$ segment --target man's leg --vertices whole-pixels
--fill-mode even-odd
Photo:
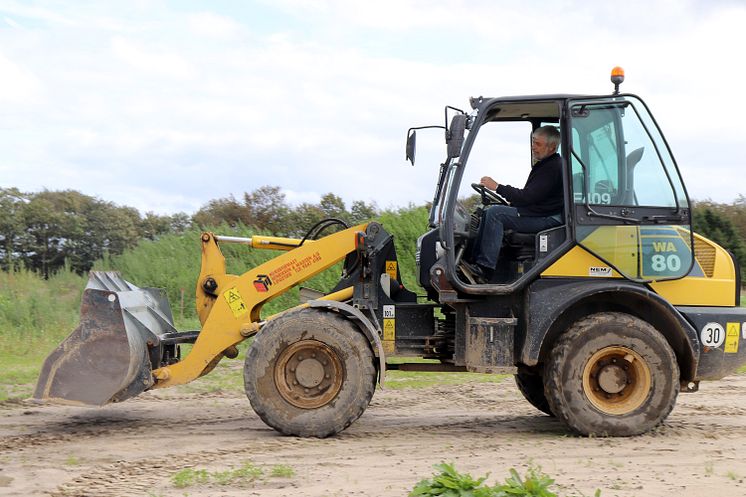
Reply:
[[[513,222],[513,229],[518,232],[523,233],[537,233],[541,231],[561,225],[562,223],[556,219],[551,217],[537,217],[519,216]]]
[[[516,229],[515,222],[519,218],[517,210],[512,207],[500,205],[495,205],[488,208],[484,213],[482,223],[480,227],[480,237],[478,241],[478,252],[475,262],[482,267],[494,270],[496,267],[502,242],[503,234],[505,229]]]

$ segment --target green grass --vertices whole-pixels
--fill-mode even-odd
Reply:
[[[186,468],[174,474],[171,479],[173,485],[177,488],[184,488],[198,484],[204,484],[209,482],[210,476],[206,469],[196,470],[192,468]]]
[[[272,467],[270,473],[270,477],[281,478],[290,478],[295,476],[295,471],[290,466],[286,465],[277,465]]]
[[[179,391],[187,393],[214,393],[243,392],[243,370],[245,355],[250,340],[238,345],[239,351],[239,355],[234,359],[225,358],[209,373],[188,384],[182,385],[176,387]],[[190,346],[183,346],[182,355],[184,358],[189,352]]]
[[[239,468],[230,468],[226,470],[210,472],[206,469],[186,468],[179,471],[171,476],[171,482],[174,487],[183,489],[194,485],[211,486],[223,486],[244,487],[262,481],[266,478],[266,470],[246,460]],[[275,465],[269,471],[269,478],[291,478],[296,474],[289,465]]]
[[[460,372],[422,372],[391,370],[387,372],[385,383],[385,388],[394,390],[407,389],[419,389],[442,385],[453,385],[469,383],[502,383],[508,375],[483,374]]]

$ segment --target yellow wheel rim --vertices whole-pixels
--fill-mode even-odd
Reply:
[[[644,359],[636,352],[626,347],[615,346],[604,348],[596,352],[587,362],[583,371],[583,390],[586,396],[593,406],[603,413],[611,415],[624,415],[632,412],[643,404],[649,395],[652,385],[650,369]]]
[[[321,407],[334,399],[341,389],[344,378],[344,370],[340,359],[336,352],[324,343],[314,340],[302,340],[291,345],[282,351],[275,366],[274,374],[275,384],[281,396],[289,403],[299,408],[306,409],[313,409]]]

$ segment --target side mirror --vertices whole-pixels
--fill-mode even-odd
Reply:
[[[408,132],[406,144],[406,160],[409,160],[414,167],[416,149],[416,132],[414,129],[410,128]]]
[[[460,156],[464,140],[465,131],[467,116],[464,114],[457,114],[453,116],[450,127],[447,132],[446,137],[448,158],[455,158]]]

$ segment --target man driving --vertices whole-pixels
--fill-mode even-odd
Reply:
[[[490,280],[496,267],[505,229],[525,233],[536,233],[562,224],[563,193],[562,160],[557,152],[560,142],[560,134],[556,126],[546,125],[533,131],[531,148],[532,158],[532,168],[525,185],[522,189],[502,184],[487,176],[481,178],[480,184],[490,190],[494,190],[508,201],[510,205],[493,205],[485,210],[477,239],[474,246],[474,264],[464,264],[477,280],[486,281]]]

